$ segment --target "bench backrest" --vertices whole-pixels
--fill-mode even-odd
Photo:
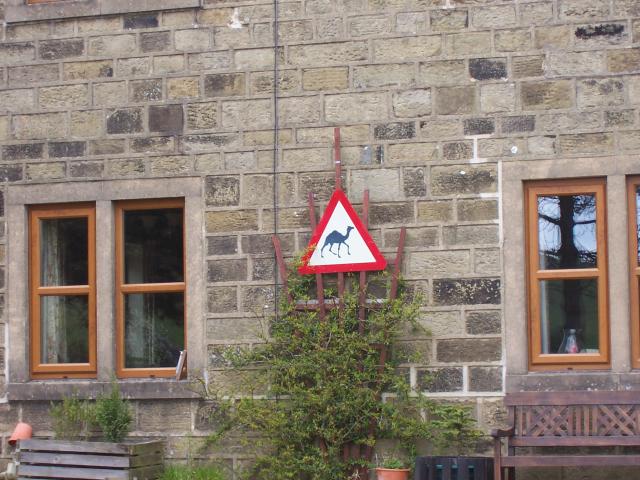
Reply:
[[[509,394],[505,397],[505,404],[509,409],[509,421],[515,428],[514,436],[509,442],[513,446],[595,446],[640,445],[640,392],[604,392],[574,391],[572,392],[524,392]]]

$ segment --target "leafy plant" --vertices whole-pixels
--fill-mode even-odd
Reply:
[[[384,458],[376,465],[378,468],[395,469],[406,469],[411,467],[410,463],[394,457],[390,457],[388,458]]]
[[[215,465],[168,465],[165,469],[159,480],[224,480],[225,478],[221,469]]]
[[[106,439],[112,442],[121,442],[129,432],[132,419],[129,403],[121,397],[120,391],[116,381],[112,382],[111,391],[106,395],[102,395],[98,397],[94,406],[96,422],[100,427]]]
[[[90,437],[96,424],[95,414],[91,404],[89,402],[79,399],[77,396],[73,395],[69,397],[64,397],[62,401],[58,403],[52,403],[49,412],[52,418],[52,427],[56,438],[63,439],[86,439]]]
[[[250,475],[277,480],[325,480],[365,478],[378,439],[393,439],[410,459],[417,453],[417,441],[424,439],[432,440],[441,432],[460,441],[475,435],[456,405],[446,409],[412,391],[404,375],[398,370],[403,356],[392,354],[397,341],[408,325],[416,327],[421,301],[420,297],[404,290],[397,298],[381,301],[368,294],[370,304],[375,304],[362,321],[357,276],[347,277],[345,294],[323,318],[314,310],[299,308],[315,295],[314,276],[302,277],[291,273],[287,286],[292,299],[282,305],[282,314],[270,322],[270,336],[264,339],[264,343],[245,350],[230,349],[225,356],[235,374],[247,373],[247,379],[235,383],[245,386],[259,373],[264,377],[247,396],[238,391],[215,392],[205,385],[205,394],[216,406],[212,421],[217,428],[210,440],[215,441],[226,435],[236,434],[254,449],[257,457]],[[385,291],[388,287],[386,277],[381,277],[367,285],[367,292]],[[325,291],[326,296],[336,295],[330,284]],[[455,431],[456,419],[463,419],[461,430]]]

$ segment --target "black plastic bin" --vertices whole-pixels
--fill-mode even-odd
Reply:
[[[414,480],[493,480],[493,458],[489,457],[471,457],[425,456],[416,459]]]

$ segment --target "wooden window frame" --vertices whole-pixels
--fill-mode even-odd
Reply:
[[[30,333],[30,374],[33,379],[66,378],[95,378],[97,373],[96,306],[96,211],[95,204],[83,203],[73,204],[41,205],[29,207],[29,264],[30,292],[29,307]],[[59,295],[72,295],[81,294],[88,296],[88,309],[89,363],[49,364],[41,364],[41,353],[40,334],[41,330],[40,313],[40,300],[42,296]],[[88,285],[78,286],[40,286],[40,232],[39,219],[76,218],[86,217],[88,221]]]
[[[186,250],[185,203],[184,198],[172,198],[170,199],[135,200],[128,200],[115,202],[115,267],[116,325],[116,373],[119,378],[162,377],[174,377],[176,367],[156,368],[125,368],[124,307],[124,295],[130,293],[184,293],[184,319],[183,348],[187,350],[187,293]],[[128,210],[153,210],[163,208],[181,208],[183,220],[183,281],[167,283],[130,284],[124,284],[124,236],[123,213]]]
[[[610,367],[610,345],[608,307],[608,267],[607,244],[606,187],[606,180],[601,178],[549,180],[524,182],[525,208],[525,250],[527,270],[528,325],[529,341],[529,367],[530,371],[543,370],[592,369],[605,369]],[[570,195],[572,194],[596,194],[596,220],[597,268],[540,270],[539,265],[537,195]],[[563,354],[543,354],[541,350],[539,280],[574,280],[577,279],[598,279],[598,315],[599,353]]]
[[[631,176],[627,178],[628,228],[629,274],[629,286],[631,326],[631,342],[632,368],[636,369],[640,368],[640,275],[640,266],[637,260],[638,243],[637,232],[637,218],[635,194],[636,189],[640,186],[640,176]]]

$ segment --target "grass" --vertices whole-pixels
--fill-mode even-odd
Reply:
[[[225,478],[220,467],[213,465],[168,465],[159,480],[225,480]]]

